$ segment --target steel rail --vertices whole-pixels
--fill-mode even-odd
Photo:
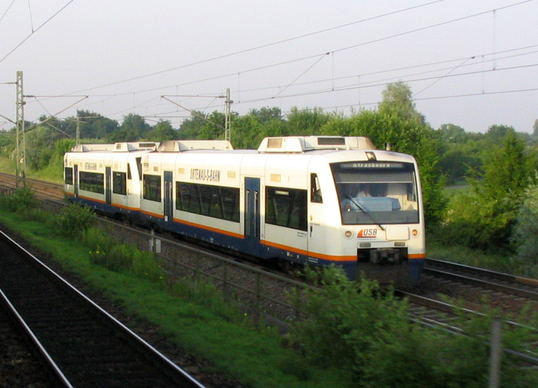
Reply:
[[[425,264],[439,265],[451,268],[459,269],[479,273],[485,276],[489,276],[494,277],[500,280],[521,283],[526,285],[538,287],[538,279],[525,277],[511,274],[468,265],[449,261],[445,260],[437,259],[425,258]]]
[[[469,309],[456,306],[445,302],[410,293],[406,291],[399,290],[395,290],[396,296],[405,297],[412,303],[418,305],[425,306],[444,313],[455,314],[456,311],[461,311],[467,314],[478,316],[486,316],[483,313]],[[449,333],[459,335],[467,335],[462,329],[438,320],[422,317],[418,314],[413,314],[412,321],[426,327],[442,330]],[[538,365],[538,354],[528,351],[528,353],[517,351],[507,348],[503,348],[503,351],[507,354],[514,356],[534,365]],[[503,321],[511,327],[525,328],[531,330],[538,330],[538,329],[534,328],[511,321]]]
[[[98,305],[83,293],[77,289],[55,272],[48,266],[3,231],[0,229],[0,237],[28,257],[53,279],[68,289],[84,301],[96,311],[106,318],[119,329],[126,333],[140,346],[156,356],[162,363],[173,370],[179,375],[188,381],[189,385],[201,388],[204,386],[160,352],[154,347]]]
[[[474,284],[481,287],[490,289],[534,300],[538,300],[538,292],[514,287],[506,284],[496,283],[491,281],[457,273],[445,271],[439,269],[427,268],[423,268],[423,274],[430,274],[434,276],[447,278],[448,279],[453,279],[457,281],[462,281],[466,283]]]
[[[22,329],[33,345],[35,347],[45,363],[57,378],[59,383],[70,388],[73,386],[63,373],[59,367],[33,332],[4,292],[0,288],[0,302],[5,308],[16,323]]]

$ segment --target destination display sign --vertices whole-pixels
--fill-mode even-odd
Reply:
[[[353,162],[349,163],[342,163],[341,166],[343,168],[403,168],[404,164],[403,163],[373,162]]]
[[[207,169],[191,169],[190,172],[190,179],[200,181],[215,182],[219,182],[220,180],[220,172],[219,170]]]

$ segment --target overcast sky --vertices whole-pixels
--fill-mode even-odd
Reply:
[[[538,1],[496,0],[391,0],[268,0],[194,1],[166,0],[0,0],[0,83],[14,81],[17,69],[24,71],[24,93],[38,98],[27,97],[26,120],[35,120],[42,115],[56,114],[80,99],[76,97],[44,97],[63,95],[89,95],[87,99],[59,114],[60,118],[74,115],[77,109],[90,110],[121,121],[127,113],[144,115],[151,124],[165,117],[176,127],[189,112],[160,97],[164,95],[182,95],[170,98],[187,109],[223,110],[223,98],[214,98],[230,88],[234,103],[231,109],[243,114],[254,108],[277,105],[285,113],[292,107],[309,108],[318,107],[347,114],[360,109],[375,109],[386,83],[403,80],[412,88],[417,108],[435,129],[444,123],[454,123],[470,131],[484,132],[493,124],[513,125],[518,131],[530,132],[538,114]],[[15,86],[0,84],[0,115],[15,119]],[[0,118],[0,128],[7,129],[13,125]]]

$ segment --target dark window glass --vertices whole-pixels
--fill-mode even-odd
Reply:
[[[132,179],[130,164],[131,163],[127,163],[127,179],[130,180]]]
[[[341,137],[333,137],[335,138],[329,137],[321,137],[319,138],[318,139],[318,145],[345,145],[345,138]]]
[[[142,168],[141,157],[137,157],[136,160],[137,168],[138,172],[139,180],[142,180]]]
[[[64,183],[67,184],[72,185],[73,183],[73,168],[71,167],[66,167],[64,170]]]
[[[161,177],[157,175],[151,175],[143,174],[143,199],[159,202],[161,202]]]
[[[318,203],[323,203],[321,190],[318,177],[317,178],[317,174],[313,173],[311,175],[311,202]]]
[[[346,225],[419,223],[419,209],[417,183],[413,163],[374,161],[376,162],[353,161],[349,162],[331,164],[332,171],[341,208],[342,223]]]
[[[83,190],[103,194],[104,192],[104,174],[100,173],[86,172],[79,172],[80,182],[80,189]]]
[[[113,172],[113,193],[117,194],[126,195],[126,173],[122,172]]]
[[[176,209],[207,216],[237,222],[239,222],[239,189],[235,188],[196,184],[180,182],[176,182]]]
[[[307,231],[307,191],[303,190],[272,187],[266,187],[266,210],[265,219],[266,223]]]

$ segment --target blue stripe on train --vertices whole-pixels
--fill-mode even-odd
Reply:
[[[183,235],[215,245],[255,256],[264,259],[273,259],[278,258],[300,264],[323,265],[332,265],[340,266],[345,272],[350,279],[356,279],[357,275],[361,269],[361,265],[356,262],[335,262],[328,260],[319,259],[274,247],[258,244],[254,247],[244,239],[229,236],[216,232],[176,222],[167,222],[162,219],[138,212],[120,208],[110,205],[79,198],[71,197],[71,201],[83,204],[102,212],[109,214],[121,214],[154,224],[165,230]],[[420,280],[420,275],[424,261],[420,259],[409,260],[409,274],[412,281],[416,283]]]

